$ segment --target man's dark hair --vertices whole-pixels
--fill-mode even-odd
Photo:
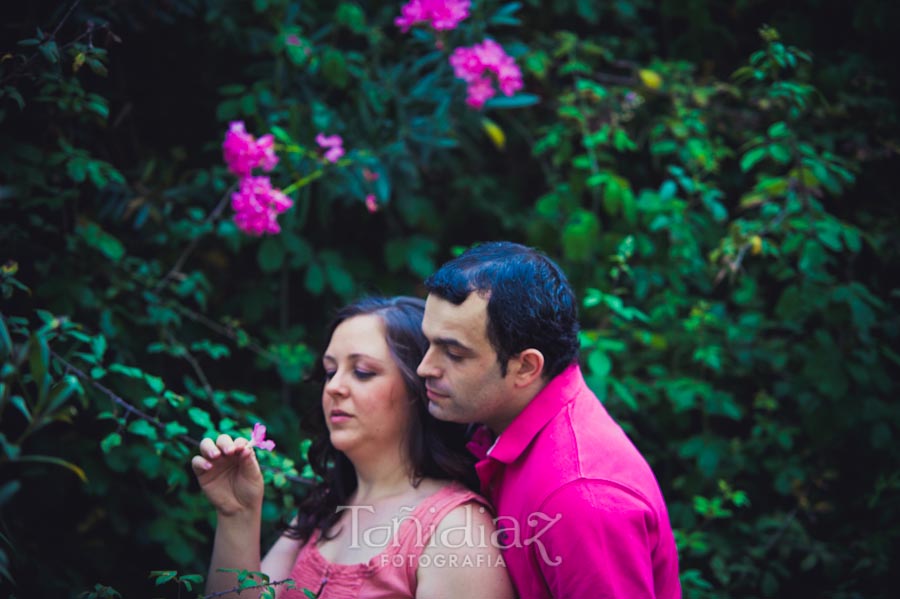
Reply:
[[[528,348],[536,348],[545,358],[544,374],[548,380],[556,376],[577,359],[579,344],[576,298],[566,277],[559,267],[544,254],[532,248],[511,242],[489,242],[472,248],[445,264],[424,282],[428,292],[459,306],[472,292],[487,295],[487,336],[498,356],[502,374],[506,376],[506,364],[511,357]]]

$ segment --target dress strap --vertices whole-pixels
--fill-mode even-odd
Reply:
[[[432,541],[436,530],[441,521],[454,509],[469,503],[473,510],[483,509],[490,512],[491,508],[485,499],[458,483],[452,483],[426,498],[414,509],[400,516],[400,522],[393,542],[387,552],[394,567],[402,566],[405,570],[411,590],[417,587],[416,573],[424,550]]]

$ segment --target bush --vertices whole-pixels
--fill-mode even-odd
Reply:
[[[582,301],[582,357],[590,385],[651,461],[667,498],[679,545],[685,596],[886,596],[900,535],[900,457],[892,441],[900,424],[892,373],[898,354],[896,211],[888,201],[897,145],[896,76],[885,54],[897,8],[870,2],[816,12],[817,3],[765,15],[759,6],[716,3],[582,2],[474,3],[469,17],[447,31],[417,23],[406,34],[393,24],[402,2],[306,6],[281,0],[133,3],[88,0],[60,7],[46,2],[11,8],[0,60],[0,224],[3,307],[0,315],[1,577],[14,595],[142,596],[155,583],[192,590],[207,566],[214,519],[187,466],[197,439],[220,431],[247,436],[254,421],[266,422],[279,450],[263,457],[269,493],[264,513],[269,537],[306,489],[304,420],[318,390],[303,384],[332,309],[364,292],[422,294],[421,281],[441,262],[472,242],[503,237],[541,247],[561,263]],[[266,176],[292,200],[275,234],[248,235],[234,222],[230,201],[240,182],[222,160],[221,143],[232,121],[242,121],[252,136],[272,135],[279,162]],[[525,76],[520,91],[508,67],[482,110],[448,58],[489,38],[499,43]],[[328,155],[319,134],[342,137],[343,156]],[[836,17],[847,25],[840,38],[823,34]]]

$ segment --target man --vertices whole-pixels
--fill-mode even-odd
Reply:
[[[480,460],[476,466],[483,491],[496,507],[498,531],[494,540],[500,544],[511,576],[521,598],[675,598],[681,596],[675,543],[662,494],[646,461],[586,386],[577,362],[579,344],[576,300],[567,279],[556,264],[536,250],[506,241],[478,245],[442,267],[424,282],[429,293],[422,327],[430,346],[417,371],[426,380],[430,412],[441,420],[484,423],[469,446]]]

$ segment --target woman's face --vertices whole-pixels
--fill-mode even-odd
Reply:
[[[369,456],[404,447],[412,408],[401,373],[391,354],[386,341],[384,323],[380,317],[373,315],[361,315],[347,319],[336,327],[323,357],[323,364],[326,375],[322,403],[326,423],[333,446],[353,460],[353,456]]]

